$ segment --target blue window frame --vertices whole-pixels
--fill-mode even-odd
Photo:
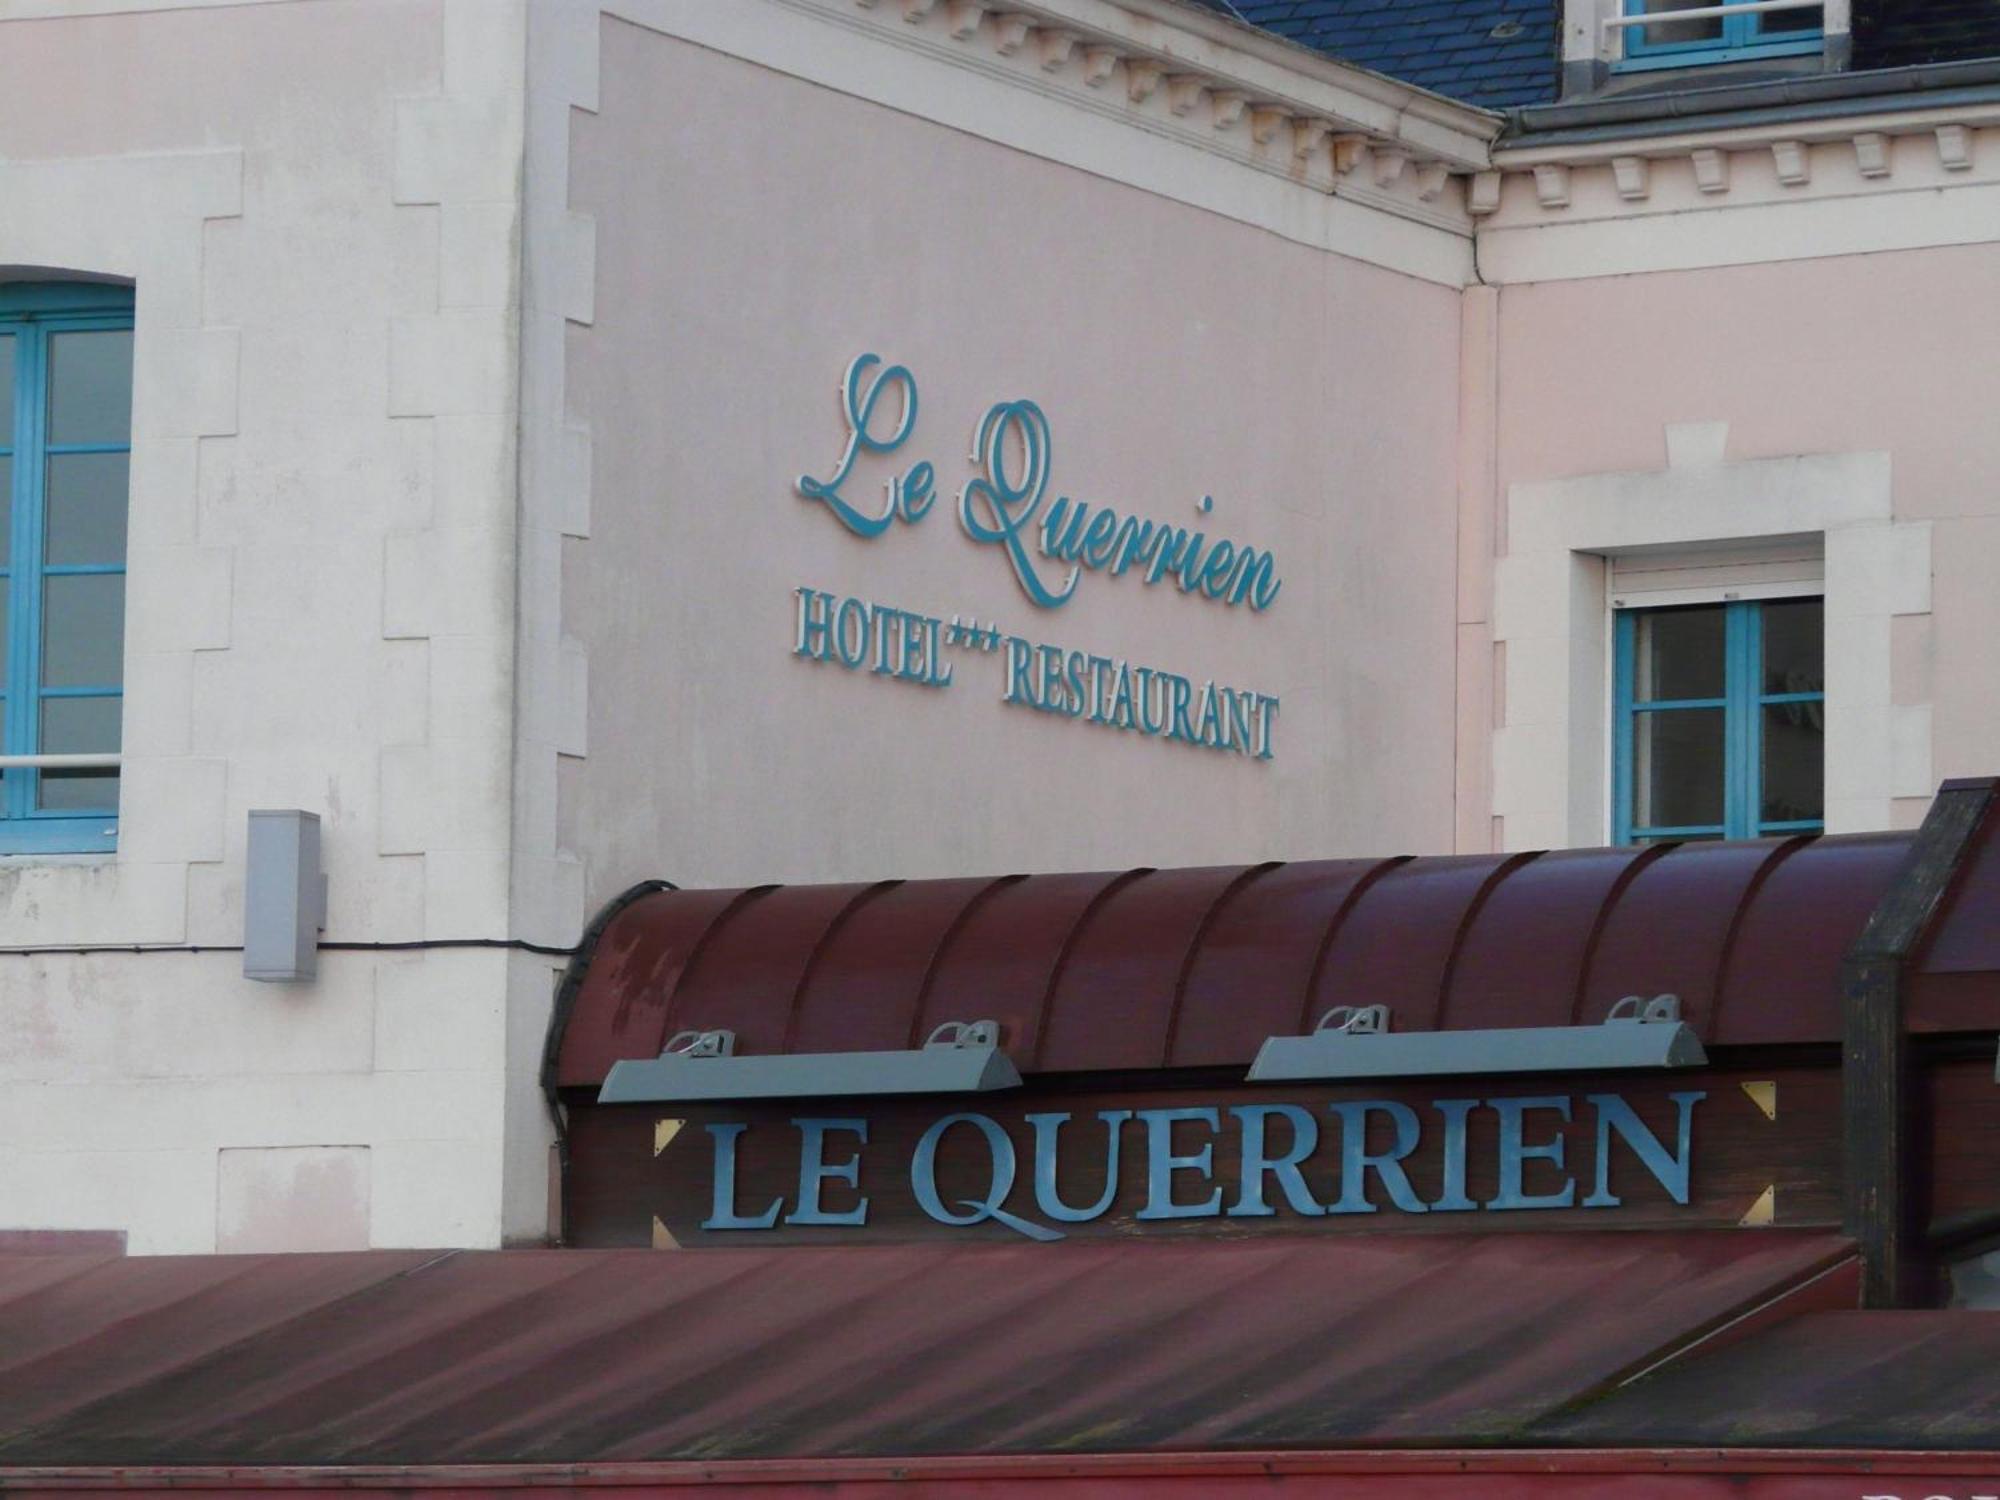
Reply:
[[[125,288],[90,284],[0,283],[0,756],[111,755],[120,751],[133,323],[131,292]],[[87,852],[115,848],[119,776],[116,767],[0,766],[0,853]]]
[[[1802,8],[1683,20],[1664,19],[1654,25],[1624,27],[1624,69],[1677,67],[1738,60],[1819,53],[1823,46],[1823,5]],[[1625,0],[1624,13],[1628,16],[1658,16],[1669,19],[1674,11],[1713,6],[1718,0]]]
[[[1614,837],[1618,843],[1753,837],[1823,830],[1824,667],[1822,599],[1799,598],[1619,611],[1614,620]]]

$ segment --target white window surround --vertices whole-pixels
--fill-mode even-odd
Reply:
[[[1626,13],[1625,0],[1564,0],[1563,57],[1565,61],[1614,60],[1618,54],[1614,29],[1603,26],[1605,19]],[[1829,36],[1845,36],[1851,29],[1851,0],[1825,0],[1822,23],[1822,33]]]
[[[1686,605],[1821,595],[1824,589],[1824,533],[1813,533],[1803,537],[1623,550],[1608,556],[1607,597],[1612,610],[1640,610]]]
[[[204,262],[215,225],[242,214],[243,154],[230,148],[99,157],[0,160],[0,279],[116,280],[133,284],[136,295],[122,779],[116,855],[24,855],[0,861],[0,944],[27,946],[105,943],[175,943],[187,941],[191,868],[214,865],[224,857],[228,764],[222,757],[195,754],[190,730],[195,656],[228,647],[232,553],[199,540],[197,451],[202,440],[236,433],[238,329],[212,321],[205,306]]]
[[[1502,664],[1504,717],[1494,735],[1494,806],[1504,850],[1603,845],[1609,837],[1610,627],[1606,558],[1632,550],[1821,534],[1824,544],[1827,684],[1826,821],[1829,833],[1888,828],[1893,798],[1931,793],[1930,706],[1895,705],[1891,690],[1891,622],[1894,616],[1927,614],[1931,607],[1931,539],[1929,522],[1898,523],[1891,514],[1891,457],[1880,451],[1725,462],[1726,422],[1667,425],[1667,469],[1515,484],[1508,490],[1507,549],[1495,567],[1495,636]]]

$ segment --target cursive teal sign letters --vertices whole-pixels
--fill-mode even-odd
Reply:
[[[1048,417],[1033,400],[1013,399],[991,404],[976,423],[970,458],[976,472],[960,487],[956,509],[961,529],[973,542],[1000,547],[1021,590],[1040,608],[1057,608],[1070,600],[1086,570],[1115,577],[1134,572],[1146,586],[1170,582],[1182,593],[1260,612],[1274,604],[1283,585],[1272,552],[1181,526],[1141,518],[1051,492],[1054,440]],[[909,368],[866,352],[849,363],[839,394],[848,437],[833,470],[824,479],[802,474],[795,483],[801,498],[825,507],[845,530],[865,540],[877,539],[897,521],[915,525],[928,516],[936,500],[936,469],[929,461],[918,461],[886,481],[881,502],[858,503],[845,492],[861,456],[897,454],[915,432],[919,408],[918,382]],[[1215,501],[1204,493],[1195,505],[1199,515],[1211,514]]]

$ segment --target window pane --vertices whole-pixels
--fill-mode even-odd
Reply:
[[[10,659],[10,630],[11,578],[0,578],[0,693],[7,689],[8,664]]]
[[[41,705],[40,752],[44,754],[114,752],[120,748],[121,698],[98,698],[44,699]],[[115,809],[117,802],[118,770],[108,769],[44,770],[40,775],[39,808],[54,811]]]
[[[40,810],[55,812],[94,812],[115,813],[118,804],[119,772],[115,769],[69,769],[65,770],[44,770],[39,774],[37,806]]]
[[[124,709],[124,698],[43,698],[42,703],[42,755],[47,756],[83,756],[118,750],[118,721]]]
[[[1765,822],[1823,819],[1824,812],[1823,785],[1824,704],[1820,702],[1766,705],[1762,711],[1762,734],[1760,819]]]
[[[48,458],[45,561],[51,565],[103,565],[125,561],[129,455],[123,453],[53,455]]]
[[[44,770],[39,775],[37,805],[40,810],[56,812],[101,812],[112,814],[117,810],[120,779],[117,769]]]
[[[13,334],[0,335],[0,448],[11,448],[14,441],[13,433],[15,380],[14,368],[17,346]]]
[[[1788,601],[1771,601],[1762,606],[1763,659],[1761,691],[1766,694],[1824,691],[1823,601],[1817,598]]]
[[[1665,45],[1719,40],[1722,35],[1722,18],[1712,18],[1668,23],[1633,29],[1643,37],[1642,44]],[[1644,0],[1643,13],[1650,15],[1711,6],[1715,0]]]
[[[10,566],[10,558],[12,511],[12,456],[0,457],[0,569]]]
[[[1639,702],[1696,698],[1718,698],[1723,695],[1725,656],[1725,612],[1723,606],[1703,606],[1694,608],[1650,611],[1639,614],[1636,621],[1634,701]]]
[[[42,701],[39,752],[46,754],[104,753],[120,750],[122,698],[117,696],[46,698]]]
[[[116,686],[122,684],[122,651],[124,616],[124,578],[120,574],[55,576],[44,579],[42,658],[44,687]]]
[[[1724,823],[1724,714],[1720,708],[1641,713],[1634,716],[1632,824],[1636,827],[1677,827]]]
[[[1763,13],[1754,17],[1759,34],[1765,36],[1788,35],[1820,31],[1823,20],[1823,6],[1815,5],[1794,10]]]
[[[132,334],[128,329],[55,334],[50,341],[49,397],[50,401],[49,441],[56,444],[87,443],[125,443],[129,441],[132,376]]]

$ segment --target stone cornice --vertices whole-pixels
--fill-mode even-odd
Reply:
[[[1981,171],[1981,127],[1995,136],[1988,153],[2000,159],[2000,103],[1932,105],[1701,129],[1668,119],[1657,134],[1558,144],[1498,144],[1498,117],[1339,63],[1181,0],[776,0],[1144,130],[1324,192],[1455,233],[1614,224],[1703,209],[1783,207],[2000,180],[2000,163]],[[1764,253],[1735,246],[1719,225],[1715,264]],[[1914,223],[1884,242],[1930,241],[1933,229]],[[1591,274],[1584,250],[1550,274]]]
[[[1653,158],[1684,156],[1698,149],[1733,151],[1767,150],[1782,141],[1850,141],[1860,135],[1918,135],[1953,125],[1976,129],[2000,124],[2000,97],[1983,103],[1946,106],[1929,105],[1791,119],[1780,122],[1691,129],[1685,123],[1662,119],[1657,130],[1598,140],[1541,144],[1529,139],[1513,145],[1497,143],[1492,152],[1492,166],[1502,170],[1532,169],[1536,165],[1552,163],[1579,166],[1635,155]]]
[[[1517,228],[1677,213],[1700,208],[1772,206],[2000,183],[2000,102],[1975,106],[1917,108],[1705,131],[1663,130],[1657,135],[1561,145],[1503,147],[1495,151],[1493,169],[1473,175],[1467,208],[1487,228]]]
[[[1188,65],[1232,80],[1235,88],[1268,94],[1267,103],[1344,122],[1347,127],[1388,138],[1457,169],[1483,168],[1504,121],[1502,116],[1325,56],[1308,48],[1182,0],[1023,0],[997,9],[1036,16],[1047,26],[1092,31],[1139,54],[1184,59]]]
[[[1501,140],[1504,118],[1349,65],[1182,0],[576,0],[577,14],[614,14],[1313,243],[1450,285],[1482,275],[1505,282],[2000,240],[2000,101],[1951,79],[1932,92],[1829,97],[1823,114],[1801,99],[1772,110],[1742,107],[1743,90],[1724,90],[1737,114],[1665,117],[1648,130],[1620,118],[1598,132],[1581,116],[1530,136]],[[0,0],[0,19],[272,3],[278,0]],[[957,107],[953,71],[980,79],[985,101],[976,109]],[[1015,129],[1007,91],[1042,101]],[[821,38],[838,33],[843,64],[821,66]],[[774,25],[787,12],[833,30]],[[1080,113],[1073,133],[1051,104]],[[904,68],[900,56],[943,66]]]
[[[1502,118],[1336,61],[1178,0],[776,0],[778,4],[1178,142],[1306,187],[1461,236],[1471,232],[1462,192],[1465,170],[1485,167]]]

